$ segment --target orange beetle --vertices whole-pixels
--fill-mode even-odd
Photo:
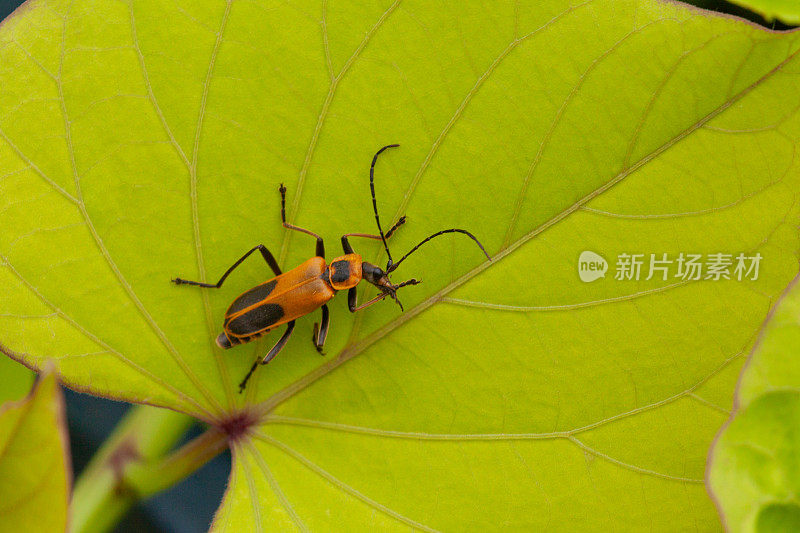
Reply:
[[[394,285],[387,276],[423,244],[437,236],[447,233],[462,233],[474,240],[486,256],[490,259],[484,248],[474,235],[463,229],[448,229],[432,234],[414,247],[397,262],[393,262],[386,240],[406,221],[404,215],[384,234],[379,219],[374,187],[374,168],[378,157],[385,149],[400,146],[393,144],[381,148],[373,158],[370,170],[370,189],[379,235],[353,233],[342,236],[341,243],[345,254],[326,263],[323,239],[317,233],[287,223],[285,215],[285,188],[281,183],[281,218],[284,227],[311,235],[316,238],[316,255],[290,271],[282,273],[273,255],[262,243],[247,252],[226,271],[215,285],[176,278],[171,282],[209,288],[220,288],[228,275],[255,251],[259,251],[276,276],[269,280],[248,290],[235,299],[226,312],[222,332],[215,341],[223,350],[253,340],[284,324],[288,326],[282,336],[263,358],[258,358],[240,384],[240,393],[244,390],[249,379],[259,364],[268,364],[286,344],[297,319],[321,307],[322,321],[314,324],[313,341],[318,352],[322,353],[329,327],[329,312],[326,304],[339,291],[347,289],[349,309],[352,313],[363,309],[389,296],[403,308],[395,293],[399,288],[420,283],[416,278]],[[386,270],[362,260],[361,256],[355,253],[349,242],[348,237],[360,237],[381,240],[388,257]],[[361,305],[356,304],[356,285],[363,279],[381,289],[380,295]]]

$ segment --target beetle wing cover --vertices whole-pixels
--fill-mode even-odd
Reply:
[[[248,336],[276,324],[284,315],[284,310],[281,305],[273,303],[263,303],[243,313],[230,320],[226,325],[227,329],[233,334],[239,336]]]
[[[226,312],[226,316],[231,316],[241,311],[246,308],[256,304],[264,300],[272,293],[278,282],[277,277],[271,280],[256,286],[240,295],[230,306]]]
[[[306,261],[297,267],[251,289],[238,296],[227,310],[223,327],[233,341],[246,342],[262,335],[271,329],[314,310],[330,299],[335,294],[320,277],[325,268],[325,260],[319,256]]]

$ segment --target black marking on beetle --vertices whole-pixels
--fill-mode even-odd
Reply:
[[[281,305],[272,303],[266,303],[260,305],[241,315],[229,321],[226,325],[227,329],[233,334],[239,336],[251,336],[255,332],[270,327],[281,319],[284,315],[284,311]],[[247,342],[243,338],[241,342]]]
[[[336,261],[331,264],[332,272],[330,277],[331,283],[343,283],[347,281],[350,277],[350,264],[346,261]]]
[[[228,310],[227,314],[233,314],[264,300],[274,289],[278,281],[274,279],[266,283],[257,286],[241,294],[231,305]]]

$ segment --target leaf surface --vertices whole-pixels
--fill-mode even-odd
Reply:
[[[0,522],[5,531],[40,531],[44,532],[65,531],[67,524],[67,505],[71,472],[63,399],[54,375],[46,375],[36,386],[30,396],[18,402],[7,402],[0,410]]]
[[[52,359],[69,386],[116,398],[171,407],[226,427],[259,420],[236,444],[232,483],[214,527],[233,530],[299,526],[322,530],[344,523],[443,530],[507,528],[717,529],[717,518],[703,486],[705,452],[731,406],[736,376],[774,299],[798,271],[798,167],[799,33],[774,33],[674,5],[651,1],[467,5],[430,6],[417,2],[331,3],[195,2],[76,3],[34,0],[0,28],[0,80],[8,96],[0,102],[0,209],[6,222],[0,235],[0,273],[9,289],[0,314],[47,317],[36,328],[7,328],[0,339],[14,357],[35,368]],[[287,219],[324,235],[329,259],[338,255],[338,236],[348,232],[375,232],[367,179],[370,159],[380,145],[403,144],[381,156],[375,173],[378,204],[385,228],[404,213],[409,221],[390,240],[396,258],[433,231],[460,226],[476,233],[494,259],[489,263],[464,236],[440,236],[405,262],[392,279],[423,278],[423,284],[400,291],[406,313],[387,301],[352,316],[342,295],[333,301],[325,358],[318,356],[309,339],[318,315],[301,319],[282,354],[257,372],[245,395],[235,388],[254,360],[264,355],[278,335],[224,352],[214,346],[226,307],[238,293],[272,276],[257,254],[232,274],[220,291],[173,286],[170,277],[215,281],[245,251],[263,242],[287,269],[312,256],[313,238],[280,227],[278,184],[287,185]],[[758,279],[685,281],[674,277],[615,281],[615,259],[621,254],[762,254]],[[578,257],[590,249],[611,263],[605,278],[585,284],[578,277]],[[366,260],[384,264],[379,243],[353,241]],[[361,289],[359,302],[375,293]]]

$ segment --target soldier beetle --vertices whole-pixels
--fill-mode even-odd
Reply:
[[[226,279],[249,255],[258,250],[274,273],[275,277],[246,291],[236,298],[226,311],[222,331],[216,340],[217,345],[224,349],[251,341],[266,334],[279,326],[286,324],[286,329],[281,337],[265,356],[257,359],[238,387],[242,393],[256,368],[271,361],[286,344],[294,328],[296,319],[321,308],[321,322],[315,323],[312,338],[315,347],[321,355],[329,328],[329,311],[326,304],[339,291],[347,289],[349,310],[355,313],[387,297],[392,298],[404,310],[396,294],[401,287],[419,284],[419,280],[411,279],[395,285],[388,277],[401,263],[421,246],[435,237],[448,233],[463,233],[475,241],[487,258],[491,260],[483,246],[474,235],[463,229],[447,229],[434,233],[415,246],[398,261],[394,263],[386,241],[407,220],[403,215],[384,235],[378,215],[374,184],[374,168],[379,155],[385,150],[400,145],[392,144],[382,148],[374,155],[370,169],[370,186],[373,208],[379,235],[351,233],[341,236],[344,255],[326,263],[323,239],[316,233],[286,222],[285,209],[286,188],[281,184],[279,189],[281,196],[281,216],[283,227],[308,234],[316,239],[316,255],[289,271],[282,272],[271,252],[262,244],[255,246],[234,263],[222,276],[217,283],[212,284],[175,278],[171,282],[207,288],[221,288]],[[349,243],[349,237],[360,237],[382,241],[388,259],[385,269],[362,260]],[[378,295],[365,303],[357,304],[356,286],[363,279],[381,290]]]

